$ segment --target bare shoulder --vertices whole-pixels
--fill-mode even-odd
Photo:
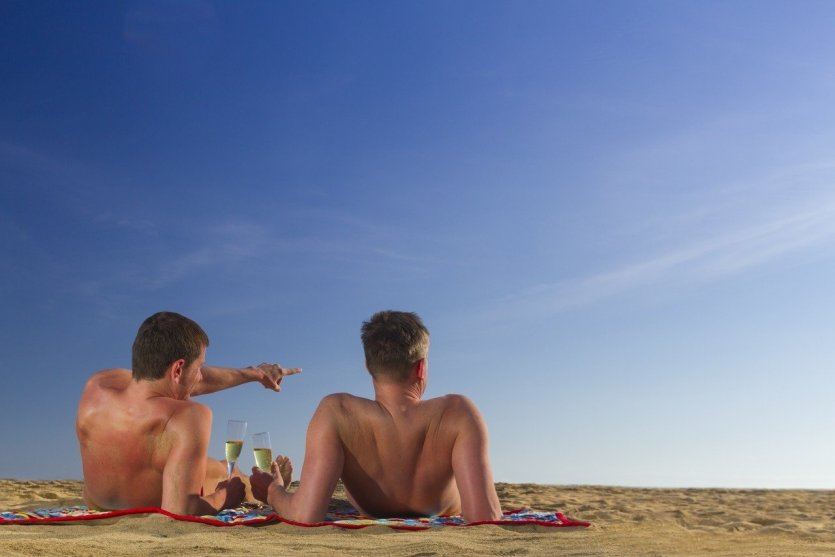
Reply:
[[[83,389],[79,403],[79,418],[95,412],[101,409],[110,408],[114,400],[114,395],[117,397],[129,388],[132,379],[130,371],[125,369],[107,369],[93,374],[87,381]]]
[[[132,379],[130,370],[117,368],[115,369],[107,369],[93,373],[87,381],[85,386],[85,390],[93,388],[126,388]]]
[[[311,426],[315,425],[315,429],[323,427],[327,428],[334,427],[339,430],[347,425],[356,424],[357,420],[370,416],[375,409],[373,401],[346,393],[335,393],[324,397],[321,401],[311,420]]]
[[[486,425],[481,413],[475,403],[468,397],[458,394],[451,394],[429,400],[439,406],[433,410],[433,413],[437,413],[445,427],[453,431],[463,432],[466,431],[475,431],[482,432],[486,431]]]
[[[320,404],[339,404],[343,402],[355,398],[359,398],[347,393],[333,393],[323,397]]]
[[[184,401],[169,400],[163,402],[172,406],[166,411],[171,413],[164,425],[160,435],[164,445],[170,443],[181,451],[195,450],[199,452],[207,446],[211,435],[212,419],[212,412],[210,408],[202,404],[190,400]]]
[[[171,400],[170,402],[173,406],[171,414],[166,429],[173,431],[185,429],[187,432],[192,431],[196,428],[210,430],[213,413],[208,406],[192,400],[185,400],[179,401]]]
[[[480,415],[478,408],[470,398],[460,394],[449,394],[433,399],[429,399],[433,402],[435,402],[442,407],[444,412],[451,413],[458,415]]]
[[[370,400],[347,393],[336,393],[325,396],[320,402],[319,408],[323,410],[340,412],[355,407],[367,405],[373,403]]]

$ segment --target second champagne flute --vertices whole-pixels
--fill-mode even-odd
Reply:
[[[259,469],[265,472],[269,473],[271,469],[272,458],[272,454],[270,436],[268,432],[262,432],[253,434],[253,452],[256,463]]]

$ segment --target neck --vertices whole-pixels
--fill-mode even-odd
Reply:
[[[375,394],[375,400],[390,411],[398,410],[403,411],[420,403],[422,395],[425,389],[425,381],[403,382],[405,383],[382,381],[374,379],[373,382]]]
[[[166,377],[155,380],[133,380],[132,385],[141,398],[151,398],[160,397],[176,399],[181,399],[181,396],[177,396],[178,394]]]

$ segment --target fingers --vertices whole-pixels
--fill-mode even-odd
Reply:
[[[245,499],[245,487],[242,481],[239,477],[234,477],[231,479],[218,484],[218,490],[225,488],[225,497],[224,508],[231,508],[240,504]]]
[[[271,471],[274,479],[281,487],[286,487],[284,479],[282,475],[279,460],[281,457],[279,456],[271,465]]]
[[[281,392],[281,382],[285,376],[298,374],[303,370],[300,368],[283,368],[278,364],[268,363],[264,362],[255,367],[261,371],[261,376],[260,381],[264,387],[277,392]]]
[[[276,392],[280,392],[281,388],[280,384],[281,384],[282,377],[274,378],[267,375],[262,383],[265,387],[272,390]]]
[[[251,471],[250,480],[250,485],[254,485],[257,483],[261,483],[264,479],[268,483],[272,481],[269,474],[266,473],[256,466],[253,466]],[[269,478],[269,480],[266,479]]]
[[[280,364],[263,362],[257,366],[266,372],[275,372],[281,379],[285,376],[301,373],[302,368],[283,368]]]

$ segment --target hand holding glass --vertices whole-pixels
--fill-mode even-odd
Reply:
[[[229,420],[227,424],[227,440],[225,444],[225,452],[228,469],[228,475],[227,479],[231,478],[235,463],[238,459],[242,450],[243,442],[247,426],[247,422],[238,420]]]

